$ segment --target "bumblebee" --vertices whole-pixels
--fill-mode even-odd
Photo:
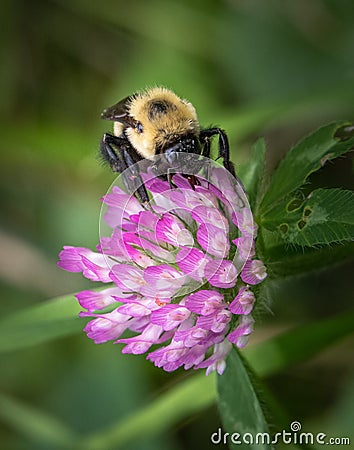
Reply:
[[[157,155],[161,154],[170,166],[175,166],[181,153],[191,153],[210,157],[211,140],[214,135],[218,136],[218,147],[219,155],[223,160],[224,167],[235,177],[234,167],[229,158],[229,145],[227,135],[222,129],[215,127],[201,129],[195,109],[189,101],[182,99],[169,89],[162,87],[156,87],[129,96],[103,111],[101,117],[114,122],[113,133],[105,133],[101,141],[100,150],[103,160],[107,162],[113,171],[121,173],[143,159],[153,159]],[[143,203],[147,203],[149,198],[144,186],[141,182],[136,189],[138,196]],[[132,173],[133,177],[139,177],[138,173]]]

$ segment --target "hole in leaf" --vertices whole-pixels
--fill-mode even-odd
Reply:
[[[304,220],[300,220],[297,224],[297,225],[299,229],[300,230],[301,230],[305,227],[306,223],[306,221]]]
[[[288,224],[284,223],[279,225],[279,230],[282,235],[285,235],[288,231],[289,227]]]
[[[354,137],[354,125],[347,125],[338,129],[334,135],[334,137],[338,139],[340,141],[345,141],[351,138],[352,137]]]
[[[308,207],[305,207],[303,214],[304,219],[305,218],[309,217],[312,213],[313,212],[312,208]]]
[[[303,202],[301,199],[296,198],[294,199],[293,199],[287,204],[286,209],[287,212],[290,212],[300,208]]]

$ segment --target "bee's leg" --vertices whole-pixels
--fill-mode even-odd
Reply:
[[[113,172],[122,173],[127,167],[126,161],[123,157],[122,153],[124,150],[125,143],[123,143],[119,140],[117,141],[116,137],[108,133],[105,133],[100,144],[100,153],[103,161],[109,164]],[[119,152],[118,154],[112,146],[113,144]]]
[[[232,175],[236,177],[235,172],[234,166],[230,159],[229,144],[228,139],[226,133],[222,129],[218,128],[210,128],[201,131],[200,136],[201,141],[204,145],[203,156],[209,156],[210,154],[210,138],[218,134],[219,139],[218,143],[219,149],[219,157],[223,158],[223,165]],[[205,154],[205,149],[209,153],[209,154]]]
[[[138,170],[136,164],[141,158],[136,153],[127,139],[115,136],[105,132],[100,145],[100,152],[104,161],[108,163],[114,172],[123,173],[123,181],[128,191],[134,193],[142,203],[149,203],[149,197]]]
[[[204,136],[201,138],[202,142],[202,148],[201,155],[207,158],[211,158],[210,157],[211,141],[209,136]]]

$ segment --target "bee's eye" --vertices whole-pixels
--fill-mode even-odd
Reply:
[[[136,122],[138,123],[135,126],[135,128],[139,134],[143,133],[143,126],[140,122]]]

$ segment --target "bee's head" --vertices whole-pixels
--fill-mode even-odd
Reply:
[[[132,97],[127,107],[130,118],[134,121],[134,125],[126,127],[125,132],[129,140],[135,149],[145,158],[151,158],[157,153],[162,153],[174,147],[176,151],[188,151],[182,149],[182,141],[188,146],[191,145],[191,140],[194,135],[195,141],[199,133],[199,124],[195,110],[192,104],[180,98],[172,92],[164,88],[155,88]]]

